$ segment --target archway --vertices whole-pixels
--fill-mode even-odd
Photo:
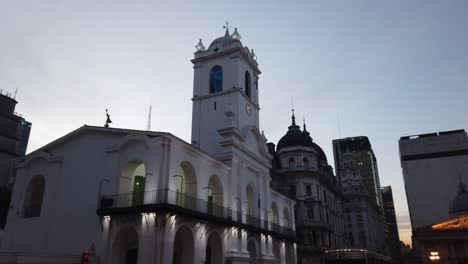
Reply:
[[[26,218],[39,217],[41,213],[42,205],[45,189],[45,180],[43,176],[39,175],[32,178],[29,182],[26,189],[24,201],[23,206],[23,217]]]
[[[216,232],[212,232],[209,237],[207,241],[206,254],[206,259],[205,263],[208,264],[221,264],[223,263],[222,256],[223,253],[222,242],[219,236]]]
[[[184,226],[179,228],[176,234],[174,242],[173,257],[173,264],[187,264],[194,263],[194,241],[192,231],[188,227]]]
[[[253,225],[259,225],[258,219],[255,217],[257,216],[256,211],[257,204],[256,199],[255,193],[254,193],[253,189],[249,183],[246,188],[246,202],[245,202],[247,207],[246,210],[246,215],[247,223]]]
[[[292,245],[290,244],[286,244],[286,264],[294,264],[294,250]]]
[[[143,204],[144,200],[145,183],[146,169],[144,163],[140,161],[130,161],[124,167],[120,178],[119,185],[119,190],[120,194],[131,194],[131,199],[125,200],[131,203],[126,206],[134,205],[138,205]]]
[[[257,248],[255,242],[253,240],[249,240],[247,245],[247,249],[249,253],[250,260],[250,264],[257,264]]]
[[[197,192],[197,180],[195,171],[192,165],[189,162],[185,161],[180,164],[178,174],[173,176],[176,180],[177,204],[185,207],[196,206],[196,201],[197,200],[193,199],[198,197]]]
[[[283,226],[286,226],[284,227],[290,228],[290,223],[289,212],[288,208],[284,208],[283,213],[284,218],[283,219],[284,221]]]
[[[278,225],[279,223],[278,218],[279,220],[278,213],[278,208],[275,202],[273,202],[271,206],[272,218],[272,224]]]
[[[208,213],[212,214],[223,217],[223,188],[221,182],[218,177],[219,176],[214,175],[210,177],[209,182],[207,189]]]
[[[139,249],[138,240],[138,235],[136,231],[130,227],[121,230],[117,235],[114,241],[112,253],[112,263],[119,264],[138,264],[138,247]]]
[[[275,260],[278,262],[276,263],[281,263],[281,255],[280,246],[278,242],[274,242],[273,249],[273,253],[275,257]]]

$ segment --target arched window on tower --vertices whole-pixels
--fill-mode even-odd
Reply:
[[[40,217],[45,187],[45,180],[43,176],[34,176],[29,182],[25,194],[23,206],[23,217],[25,218]]]
[[[251,98],[251,80],[250,75],[248,71],[246,71],[245,74],[245,92],[248,97]]]
[[[293,170],[295,166],[295,162],[293,158],[290,158],[289,161],[289,169],[292,170]]]
[[[304,170],[309,170],[309,163],[307,158],[304,158],[303,160],[303,164]]]
[[[210,72],[210,93],[213,93],[222,91],[223,81],[223,71],[221,67],[217,65],[212,68]]]

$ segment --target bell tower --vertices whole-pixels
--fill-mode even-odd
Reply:
[[[259,115],[258,80],[260,72],[254,52],[241,44],[241,37],[236,28],[233,34],[229,34],[229,25],[225,25],[226,30],[224,36],[216,39],[206,49],[201,40],[196,47],[195,58],[191,61],[194,65],[194,74],[192,124],[192,143],[215,157],[222,155],[223,130],[229,129],[239,132],[254,128],[259,132]]]

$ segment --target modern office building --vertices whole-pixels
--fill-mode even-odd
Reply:
[[[274,162],[272,168],[272,179],[271,186],[279,192],[295,200],[295,221],[298,238],[298,263],[305,264],[325,263],[325,250],[344,248],[344,224],[342,208],[342,194],[337,180],[322,148],[314,142],[304,124],[302,132],[296,121],[293,113],[292,123],[287,132],[279,141],[276,148],[273,143],[268,143],[270,153],[274,156]]]
[[[215,39],[206,49],[200,40],[192,62],[194,67],[192,134],[191,144],[169,133],[89,126],[84,126],[30,153],[16,165],[17,173],[10,210],[0,249],[0,260],[10,264],[29,263],[78,263],[82,252],[89,252],[105,264],[142,264],[161,263],[168,264],[271,263],[296,264],[296,243],[293,200],[270,188],[270,172],[272,156],[268,151],[265,138],[259,127],[259,97],[258,76],[260,72],[254,53],[241,43],[237,29],[231,36],[227,29],[223,37]]]
[[[22,157],[25,155],[28,143],[31,127],[31,123],[27,121],[21,116],[15,113],[15,109],[17,102],[11,95],[0,92],[0,230],[4,228],[5,223],[8,212],[9,203],[11,195],[12,188],[14,181],[14,164],[17,159]]]
[[[24,156],[26,152],[31,127],[31,123],[15,113],[15,109],[17,102],[15,99],[8,95],[0,93],[0,187],[5,187],[10,181],[13,174],[13,167],[14,159]]]
[[[399,237],[397,221],[396,217],[392,190],[391,186],[381,187],[382,198],[383,202],[384,213],[384,217],[387,229],[386,236],[387,246],[391,257],[396,260],[400,258],[401,254],[400,240]]]
[[[402,137],[399,141],[400,158],[411,221],[412,229],[433,224],[449,218],[449,205],[455,191],[459,183],[459,178],[468,177],[468,138],[467,133],[463,130],[448,131]]]
[[[347,247],[368,249],[374,251],[384,254],[388,254],[385,241],[386,227],[383,212],[383,204],[380,185],[377,161],[368,138],[364,136],[333,140],[333,148],[336,168],[338,179],[343,191],[343,203],[346,227]]]

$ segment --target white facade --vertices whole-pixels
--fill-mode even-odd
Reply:
[[[200,51],[195,54],[195,77],[193,107],[192,145],[168,133],[84,126],[30,154],[17,165],[16,181],[5,233],[0,242],[1,251],[9,254],[10,263],[22,263],[20,255],[32,256],[35,260],[27,263],[52,263],[40,259],[77,259],[94,244],[101,263],[123,264],[172,263],[296,263],[296,246],[294,242],[294,201],[270,189],[270,177],[269,172],[271,156],[267,151],[264,138],[258,127],[258,91],[257,82],[259,71],[253,56],[240,42],[226,33],[225,37],[215,40],[207,51]],[[223,67],[222,90],[210,93],[208,77],[213,64]],[[252,86],[249,94],[238,85],[244,82],[245,70],[251,71]]]
[[[445,220],[449,218],[449,207],[452,200],[456,195],[460,177],[466,183],[468,180],[468,137],[465,131],[461,130],[456,131],[451,131],[428,134],[414,136],[402,137],[399,142],[401,163],[404,180],[412,227],[413,229],[433,224]]]

